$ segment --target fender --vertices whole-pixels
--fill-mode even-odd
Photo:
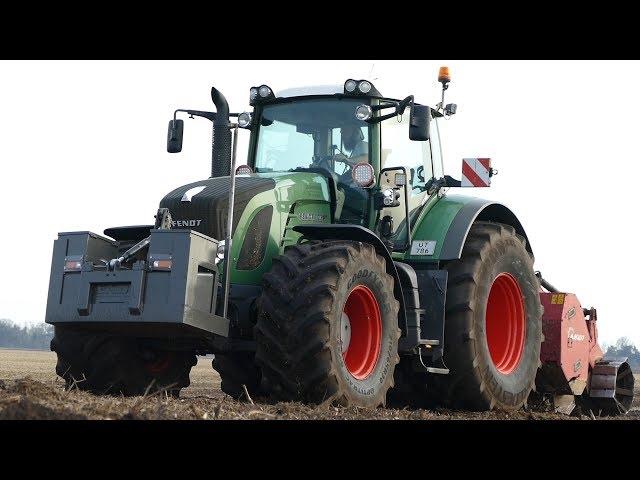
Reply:
[[[340,224],[308,224],[293,227],[293,230],[305,236],[306,238],[318,240],[347,240],[358,241],[373,245],[377,253],[381,255],[385,259],[387,270],[394,278],[394,295],[400,304],[399,315],[399,327],[406,333],[406,317],[405,304],[399,274],[392,258],[391,254],[380,238],[376,236],[374,232],[364,227],[356,225]]]
[[[436,245],[432,255],[411,255],[410,250],[405,254],[404,259],[410,262],[425,262],[456,260],[461,257],[463,247],[472,224],[476,221],[492,221],[513,226],[517,233],[525,238],[527,251],[533,255],[533,251],[526,233],[521,223],[514,213],[503,204],[484,199],[459,195],[446,195],[436,202],[432,207],[421,214],[413,230],[413,240],[428,240],[435,241]]]

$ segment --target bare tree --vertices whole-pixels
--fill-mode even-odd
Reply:
[[[21,348],[45,350],[49,350],[49,346],[53,333],[53,326],[42,322],[33,325],[23,326],[19,326],[12,321],[7,319],[0,319],[0,347],[9,348]]]

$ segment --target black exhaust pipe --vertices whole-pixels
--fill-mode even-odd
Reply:
[[[229,107],[226,99],[220,91],[212,86],[211,91],[212,100],[216,107],[216,115],[213,123],[212,146],[212,157],[211,178],[225,176],[229,176],[231,172],[231,132],[229,126]]]

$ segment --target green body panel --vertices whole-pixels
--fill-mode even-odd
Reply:
[[[443,247],[446,235],[455,217],[464,205],[477,198],[459,195],[445,195],[440,198],[433,196],[428,199],[417,220],[412,230],[412,241],[417,240],[434,240],[436,243],[434,254],[429,256],[423,255],[410,255],[410,249],[406,252],[394,253],[393,257],[399,260],[403,260],[413,262],[429,262],[438,261]]]
[[[264,274],[270,270],[272,258],[284,252],[284,247],[296,243],[301,234],[292,231],[293,226],[304,224],[330,223],[330,196],[327,179],[321,175],[310,173],[298,172],[294,173],[262,173],[255,176],[273,179],[276,183],[275,188],[257,195],[248,203],[235,229],[232,242],[231,254],[233,258],[231,273],[231,284],[260,285]],[[263,262],[255,270],[237,270],[236,265],[249,225],[257,213],[267,205],[273,205],[273,216]]]
[[[231,272],[231,282],[235,284],[261,285],[263,274],[270,270],[273,257],[282,254],[285,247],[296,243],[300,237],[299,233],[292,231],[294,226],[308,224],[331,224],[331,207],[328,181],[322,175],[302,172],[286,173],[260,173],[260,177],[273,178],[277,184],[273,190],[260,193],[250,200],[237,224],[231,250],[233,261]],[[436,240],[434,255],[411,255],[409,249],[405,252],[393,252],[392,257],[396,260],[414,262],[430,262],[439,261],[445,238],[453,220],[463,206],[476,198],[459,195],[446,195],[439,197],[434,195],[427,199],[412,230],[412,240]],[[251,221],[260,210],[269,205],[273,205],[273,215],[264,258],[261,264],[254,270],[236,270],[236,264]]]

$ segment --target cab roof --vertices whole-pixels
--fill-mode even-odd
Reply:
[[[302,96],[323,95],[331,95],[344,93],[344,86],[340,83],[335,85],[321,85],[297,87],[290,88],[279,91],[275,93],[276,98],[286,98]]]

